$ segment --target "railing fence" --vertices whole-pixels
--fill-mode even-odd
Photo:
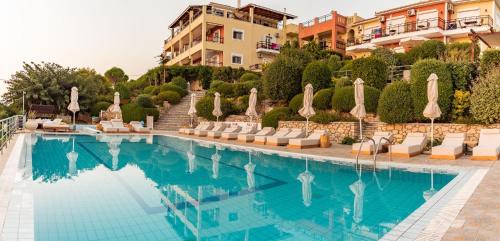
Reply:
[[[17,115],[0,120],[0,152],[2,155],[4,149],[10,141],[12,137],[16,132],[17,130],[23,126],[23,116]]]
[[[411,65],[404,65],[400,66],[393,66],[389,67],[388,79],[388,83],[392,83],[394,81],[401,80],[406,78],[409,77],[405,75],[405,71],[407,71],[408,75],[412,67]],[[333,72],[333,76],[337,78],[346,77],[351,78],[352,76],[352,70],[343,70],[341,71],[337,71]]]

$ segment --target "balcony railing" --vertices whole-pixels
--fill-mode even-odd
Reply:
[[[206,39],[206,41],[210,42],[223,44],[224,42],[224,38],[222,37],[207,36]]]
[[[281,46],[280,45],[276,43],[272,43],[264,41],[258,41],[256,45],[256,49],[264,49],[271,50],[280,51]]]
[[[318,22],[321,23],[325,22],[332,19],[332,14],[330,13],[319,17],[318,18]]]
[[[302,26],[305,28],[309,27],[314,25],[314,19],[310,20],[307,21],[302,23]]]
[[[488,15],[482,15],[480,16],[466,17],[462,18],[454,19],[447,21],[446,26],[446,30],[453,30],[457,29],[473,27],[488,26],[492,27],[493,25],[493,19]]]
[[[249,68],[251,70],[261,70],[263,69],[263,65],[261,64],[252,64],[254,65],[250,65]]]
[[[340,40],[336,40],[336,48],[341,50],[345,50],[346,48],[346,43],[344,41]]]
[[[206,66],[218,67],[222,67],[223,66],[223,62],[210,60],[206,60],[205,63]]]
[[[20,126],[20,122],[23,118],[23,116],[16,115],[5,119],[1,119],[0,122],[0,152],[3,153],[3,150],[9,142],[16,131]]]

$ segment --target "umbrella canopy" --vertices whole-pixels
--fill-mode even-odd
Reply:
[[[299,175],[297,179],[302,183],[302,194],[303,204],[307,207],[311,206],[312,202],[312,191],[311,184],[314,180],[314,178],[315,178],[313,174],[307,170],[306,171],[301,173]]]
[[[248,109],[247,109],[245,114],[250,117],[250,119],[251,121],[253,117],[257,117],[258,114],[256,110],[257,98],[257,92],[258,92],[256,88],[252,88],[251,91],[249,98],[249,104]]]
[[[351,111],[350,113],[355,117],[359,119],[360,131],[360,139],[363,139],[362,128],[362,119],[366,116],[366,112],[364,102],[364,81],[360,78],[358,78],[354,83],[355,101],[356,105],[355,106]]]
[[[213,116],[215,116],[217,119],[218,122],[219,117],[223,115],[221,108],[220,95],[217,91],[215,94],[214,103],[214,108],[212,112]]]
[[[116,113],[121,113],[120,102],[120,96],[119,92],[115,92],[114,95],[114,99],[113,103],[108,110],[109,112]]]
[[[211,156],[212,164],[212,178],[217,179],[219,175],[219,162],[221,158],[220,154],[219,156],[217,149],[215,153]]]
[[[78,102],[78,88],[76,87],[72,87],[71,89],[70,102],[69,106],[66,108],[70,111],[74,113],[80,111],[80,108]]]
[[[308,133],[308,119],[316,114],[313,108],[313,87],[311,84],[307,84],[305,88],[303,100],[303,106],[298,112],[302,117],[306,118],[307,122],[306,123],[306,133]]]
[[[433,142],[433,123],[435,118],[439,118],[440,117],[442,113],[438,104],[438,76],[434,73],[433,73],[428,77],[427,82],[428,80],[427,89],[427,94],[428,102],[423,112],[423,115],[428,118],[431,119],[431,146]]]
[[[188,111],[188,115],[191,117],[195,117],[197,112],[195,107],[196,103],[196,95],[194,92],[192,95],[191,93],[190,107]]]
[[[364,197],[365,185],[361,179],[358,179],[358,180],[349,186],[349,187],[352,193],[353,191],[354,197],[354,207],[353,220],[355,223],[359,223],[362,221],[363,217],[363,209]]]

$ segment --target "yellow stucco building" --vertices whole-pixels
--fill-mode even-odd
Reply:
[[[297,25],[287,23],[286,21],[297,17],[282,11],[278,11],[254,4],[250,4],[243,6],[233,7],[216,3],[211,3],[207,5],[191,5],[186,8],[169,27],[172,35],[164,41],[164,51],[162,56],[166,61],[166,66],[179,65],[192,65],[225,66],[257,70],[261,69],[262,65],[273,60],[274,56],[278,54],[282,45],[288,41],[296,40],[298,29]]]

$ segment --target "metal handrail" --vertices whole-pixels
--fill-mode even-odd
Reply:
[[[392,150],[391,146],[392,141],[389,139],[385,137],[381,137],[378,143],[375,147],[376,147],[373,160],[374,164],[374,172],[376,169],[376,162],[379,148],[382,143],[383,140],[386,140],[389,144],[389,157],[390,157],[389,161],[392,162]]]
[[[376,143],[374,139],[369,137],[364,137],[361,141],[360,146],[357,153],[356,158],[356,170],[359,164],[359,156],[361,152],[362,147],[366,139],[367,140],[371,140],[373,143],[375,147],[376,145]]]
[[[3,151],[5,147],[9,144],[12,137],[15,133],[19,127],[19,118],[22,118],[22,116],[16,115],[0,120],[0,153],[3,154]]]

